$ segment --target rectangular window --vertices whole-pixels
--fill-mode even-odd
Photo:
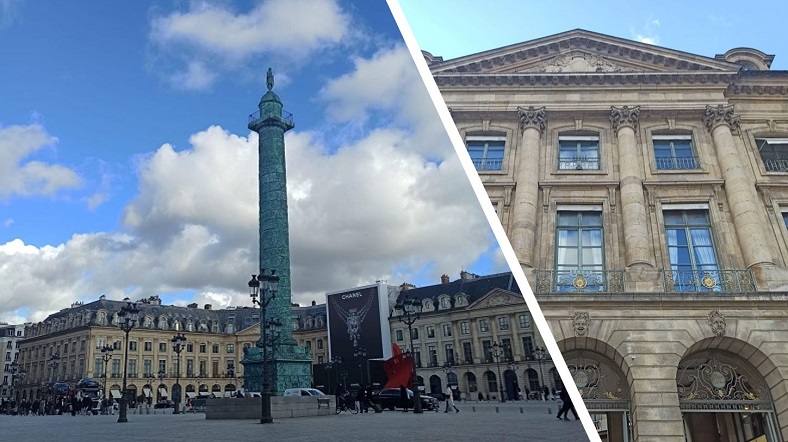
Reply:
[[[199,363],[199,376],[204,377],[206,376],[207,372],[206,364],[207,364],[205,360],[200,360]]]
[[[421,368],[422,366],[420,354],[420,348],[415,348],[413,353],[414,363],[417,368]]]
[[[488,332],[489,330],[489,323],[487,319],[480,319],[479,322],[479,328],[481,332]]]
[[[419,338],[419,333],[418,328],[413,328],[412,331],[411,336],[412,334],[411,339],[416,340],[420,339]]]
[[[428,348],[429,362],[431,367],[435,367],[438,366],[437,351],[436,347],[434,346],[428,346]]]
[[[146,360],[143,360],[143,373],[144,377],[148,377],[152,375],[152,360],[148,359],[144,359]]]
[[[604,291],[604,284],[603,245],[602,212],[594,210],[599,206],[588,206],[591,210],[559,210],[557,214],[556,275],[556,291],[573,291],[578,290],[573,283],[574,279],[579,275],[585,278],[586,284],[582,291]]]
[[[513,361],[513,353],[512,349],[511,340],[509,339],[501,339],[501,345],[503,348],[503,356],[505,361]]]
[[[128,364],[129,377],[137,377],[137,360],[135,359],[129,359]]]
[[[234,344],[227,344],[226,346],[226,350],[227,354],[231,354],[235,353],[235,348]]]
[[[219,377],[219,361],[212,361],[212,373],[213,377]]]
[[[112,377],[120,377],[121,371],[121,361],[118,359],[113,359],[112,361],[111,374]]]
[[[322,339],[318,339],[317,342],[317,348],[318,350],[322,350],[324,346],[323,340]]]
[[[525,353],[526,359],[531,360],[533,359],[534,352],[534,348],[533,339],[531,336],[523,336],[522,339],[524,349]]]
[[[324,358],[321,354],[319,357],[318,355],[318,364],[323,364],[324,362]]]
[[[152,343],[151,341],[147,341],[145,342],[144,343],[144,351],[148,352],[152,351]]]
[[[166,377],[166,360],[162,359],[158,361],[158,374],[165,374]]]
[[[80,350],[83,351],[86,349],[86,340],[82,340],[80,346]]]
[[[482,342],[483,346],[484,362],[488,363],[493,361],[492,348],[492,344],[490,340],[485,340],[483,341]]]
[[[137,341],[131,340],[133,341],[129,341],[129,351],[137,351]]]
[[[461,328],[461,333],[462,335],[466,335],[470,334],[470,330],[469,323],[467,322],[461,322],[460,326]]]
[[[165,342],[160,342],[159,345],[159,352],[166,352],[167,350],[167,343]]]
[[[186,347],[186,351],[189,353],[193,353],[194,351],[194,345],[191,343],[187,343]]]
[[[219,345],[217,344],[213,344],[212,349],[212,353],[214,354],[218,354],[219,352]]]
[[[519,324],[520,328],[529,328],[530,326],[530,319],[528,315],[526,314],[522,314],[518,316],[519,322]]]
[[[398,342],[402,342],[404,340],[403,331],[404,330],[396,330],[395,335],[396,335],[396,339]]]
[[[194,376],[194,360],[192,359],[187,359],[186,370],[186,376],[190,377]]]
[[[312,344],[311,346],[312,342],[313,341],[306,341],[305,343],[305,347],[310,350],[311,350]]]
[[[712,236],[708,210],[702,209],[694,210],[663,210],[671,269],[673,285],[673,291],[686,292],[705,291],[703,284],[705,275],[711,276],[715,283],[711,291],[720,291],[720,276]]]
[[[765,168],[769,172],[788,172],[788,138],[760,138],[755,140],[759,152]]]
[[[473,364],[473,359],[472,344],[469,342],[463,342],[463,351],[464,363],[467,364]]]
[[[202,353],[206,353],[207,351],[207,345],[203,343],[201,344],[199,344],[199,352]]]
[[[433,326],[427,326],[426,328],[427,334],[427,338],[435,338],[435,330]]]
[[[698,169],[699,165],[698,158],[693,154],[692,140],[690,135],[653,135],[652,140],[653,140],[656,165],[657,170],[675,170]]]
[[[509,329],[509,324],[508,317],[504,316],[502,317],[498,317],[499,330],[502,331],[508,331]]]
[[[115,340],[113,343],[113,349],[118,350],[122,349],[121,345],[121,341],[119,340]]]
[[[103,359],[99,358],[95,358],[94,369],[94,377],[103,377],[104,373],[104,363]]]
[[[68,353],[69,344],[67,343],[65,343],[64,346],[64,353]],[[8,348],[11,348],[12,346],[12,342],[8,342]]]
[[[446,337],[451,337],[452,335],[451,324],[443,324],[443,336]]]
[[[454,365],[455,363],[453,344],[445,344],[444,346],[445,356],[445,360],[447,364]]]
[[[466,136],[466,146],[470,157],[477,171],[501,171],[504,157],[505,145],[505,137]]]
[[[559,139],[559,170],[600,170],[599,151],[599,138],[596,136],[561,136]]]

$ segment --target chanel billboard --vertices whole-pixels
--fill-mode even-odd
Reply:
[[[391,357],[391,348],[390,331],[388,321],[388,303],[387,286],[383,283],[327,294],[326,299],[329,346],[329,358],[340,357],[344,362],[353,360],[354,349],[361,348],[366,350],[368,359],[387,358]]]

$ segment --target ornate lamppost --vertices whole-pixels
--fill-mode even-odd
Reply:
[[[275,270],[271,270],[269,274],[266,273],[265,269],[261,269],[259,275],[253,275],[248,284],[253,304],[259,305],[261,310],[260,317],[260,328],[261,338],[257,345],[263,349],[263,372],[261,390],[262,406],[260,424],[273,423],[273,418],[271,412],[271,406],[269,386],[270,378],[269,356],[268,352],[269,346],[267,332],[269,327],[267,323],[266,314],[266,309],[268,305],[276,296],[280,279]]]
[[[360,381],[360,386],[364,384],[364,375],[363,366],[362,362],[366,359],[367,355],[367,350],[362,347],[355,347],[353,353],[354,357],[358,360],[359,365]]]
[[[130,331],[138,325],[139,317],[139,310],[134,303],[128,302],[126,306],[122,307],[118,313],[118,326],[125,334],[124,356],[123,363],[123,375],[122,394],[120,404],[119,416],[117,422],[122,423],[127,422],[128,393],[127,390],[127,375],[129,336]]]
[[[17,361],[13,361],[10,365],[11,381],[11,394],[10,396],[15,398],[18,403],[19,401],[19,392],[17,391],[18,385],[25,379],[26,373],[24,369],[20,369]]]
[[[50,356],[49,361],[49,366],[51,370],[51,375],[50,382],[55,382],[57,379],[57,371],[60,361],[60,357],[58,353],[55,353]]]
[[[504,353],[504,349],[502,345],[497,342],[493,343],[493,356],[495,359],[497,368],[500,400],[500,402],[505,402],[503,387],[503,380],[501,376],[500,365],[500,359]]]
[[[177,333],[171,340],[173,348],[177,356],[176,359],[176,382],[173,388],[173,395],[175,404],[175,408],[173,414],[180,414],[180,405],[181,387],[179,383],[180,373],[180,353],[186,348],[184,342],[187,340],[183,333]],[[175,392],[177,387],[177,393]]]
[[[105,345],[100,348],[101,356],[103,363],[103,372],[102,376],[103,380],[103,398],[107,398],[106,392],[107,370],[108,362],[113,358],[114,346]]]
[[[420,301],[410,298],[406,298],[401,302],[396,303],[394,309],[399,312],[398,320],[406,324],[408,327],[410,339],[410,347],[414,350],[413,342],[412,325],[419,319],[423,307]],[[417,384],[417,377],[415,360],[411,359],[412,363],[411,384],[413,387],[413,412],[417,414],[423,413],[419,389]]]
[[[544,376],[542,366],[542,360],[544,360],[548,354],[545,348],[536,347],[533,353],[535,359],[538,361],[540,373],[540,394],[542,393],[544,386]],[[545,395],[544,399],[547,400],[547,395]]]
[[[163,385],[164,378],[166,377],[166,372],[165,370],[161,370],[158,372],[158,376],[160,383],[159,385]],[[158,390],[160,387],[157,386],[157,393],[161,394],[160,393]]]

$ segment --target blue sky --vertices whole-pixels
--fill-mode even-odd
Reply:
[[[546,2],[503,0],[491,2],[436,0],[398,0],[421,48],[446,60],[579,28],[618,37],[652,43],[664,47],[711,57],[736,47],[751,47],[776,56],[771,69],[788,71],[788,40],[782,34],[785,18],[788,14],[788,2],[760,0],[743,3],[738,1],[695,2],[681,1],[642,1],[624,2],[602,1],[594,2],[582,0]]]
[[[264,90],[266,68],[273,67],[277,91],[297,126],[287,137],[294,300],[321,300],[322,294],[383,279],[397,285],[407,281],[419,285],[437,283],[442,272],[456,278],[462,269],[478,273],[505,271],[506,267],[452,147],[426,93],[385,2],[317,0],[266,0],[255,2],[44,2],[0,0],[0,317],[0,321],[39,320],[77,300],[91,301],[103,293],[112,298],[164,295],[165,302],[208,302],[217,306],[246,304],[245,283],[256,266],[256,136],[245,127]]]

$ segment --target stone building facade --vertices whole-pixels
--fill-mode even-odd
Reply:
[[[774,57],[754,49],[737,48],[711,58],[580,30],[575,30],[451,60],[424,54],[457,126],[585,402],[606,441],[755,440],[788,441],[788,270],[788,72],[768,70]]]
[[[15,382],[21,382],[26,373],[22,372],[18,364],[19,350],[19,343],[24,337],[24,325],[15,325],[2,323],[0,326],[0,346],[2,358],[3,369],[2,374],[2,383],[0,383],[0,402],[11,400]]]

